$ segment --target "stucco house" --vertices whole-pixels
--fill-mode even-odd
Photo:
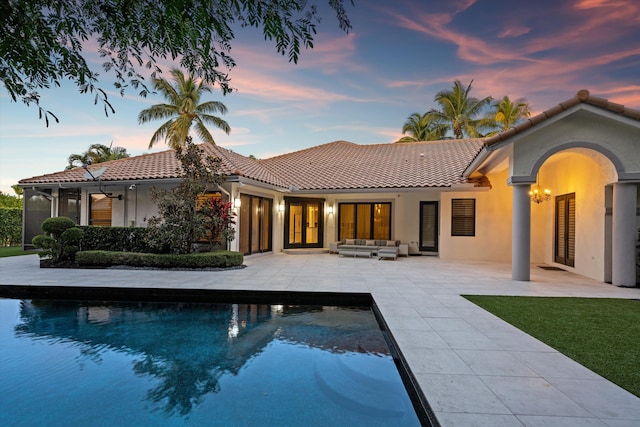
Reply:
[[[490,138],[365,145],[338,141],[263,160],[254,160],[218,146],[202,145],[206,153],[220,158],[226,181],[213,191],[233,202],[238,215],[236,237],[229,248],[246,254],[302,248],[327,248],[330,243],[346,238],[391,239],[416,243],[422,253],[450,259],[511,262],[513,279],[529,281],[531,265],[546,264],[620,286],[636,286],[636,244],[639,226],[640,172],[640,112],[580,91],[573,97],[507,131]],[[93,176],[80,168],[24,179],[19,184],[24,190],[24,242],[28,245],[43,219],[50,216],[69,216],[81,225],[143,226],[156,211],[150,200],[150,187],[174,186],[180,179],[176,174],[177,162],[171,150],[89,166]],[[541,197],[535,201],[529,194],[540,186]],[[552,191],[546,198],[543,189]]]

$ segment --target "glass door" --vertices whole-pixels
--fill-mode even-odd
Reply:
[[[286,204],[285,231],[285,248],[303,248],[307,247],[312,248],[322,247],[323,223],[323,217],[322,213],[323,205],[323,200],[287,200]]]
[[[272,241],[271,237],[272,229],[272,211],[273,203],[271,199],[248,195],[240,195],[241,201],[239,215],[239,251],[247,255],[255,253],[272,251]]]
[[[303,208],[302,204],[289,204],[289,236],[288,241],[289,245],[301,245],[303,242],[303,226],[302,228],[303,220]]]
[[[420,202],[420,240],[419,250],[423,251],[438,252],[438,201],[428,201],[426,202]]]

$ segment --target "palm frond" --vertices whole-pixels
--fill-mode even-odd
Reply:
[[[228,123],[224,120],[216,116],[206,114],[202,114],[198,116],[202,121],[208,124],[211,124],[218,128],[222,130],[227,134],[231,133],[231,128]]]

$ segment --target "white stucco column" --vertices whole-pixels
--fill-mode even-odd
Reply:
[[[636,223],[636,185],[628,183],[614,183],[613,190],[612,229],[612,284],[619,286],[626,286],[633,287],[636,283],[635,249]]]
[[[513,200],[512,198],[512,279],[522,281],[530,281],[530,230],[531,210],[529,192],[530,188],[530,184],[518,185],[513,184],[512,187]]]

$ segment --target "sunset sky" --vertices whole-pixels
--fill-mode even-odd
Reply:
[[[451,87],[456,78],[466,85],[473,80],[472,96],[525,97],[534,112],[540,112],[575,95],[579,89],[640,110],[640,4],[639,0],[542,0],[531,2],[492,0],[393,0],[355,0],[355,6],[346,5],[353,28],[348,35],[339,30],[335,17],[323,7],[314,49],[303,52],[298,65],[290,64],[256,31],[238,30],[231,53],[238,66],[231,71],[231,85],[238,90],[226,96],[214,91],[210,98],[223,102],[230,111],[223,117],[233,129],[229,136],[218,130],[211,130],[218,144],[242,154],[264,158],[338,140],[345,140],[361,144],[390,143],[400,138],[402,125],[411,112],[423,113],[433,107],[434,93]],[[94,107],[92,95],[80,95],[74,85],[41,92],[44,107],[54,112],[61,121],[46,127],[35,108],[12,102],[3,86],[0,90],[0,191],[14,195],[10,187],[21,179],[65,169],[68,155],[83,152],[94,143],[125,147],[131,155],[168,149],[163,143],[148,151],[147,147],[152,134],[162,122],[138,125],[137,116],[142,109],[164,100],[155,94],[143,100],[131,90],[124,98],[111,89],[112,75],[102,73],[104,86],[117,113],[106,118],[100,104]]]

